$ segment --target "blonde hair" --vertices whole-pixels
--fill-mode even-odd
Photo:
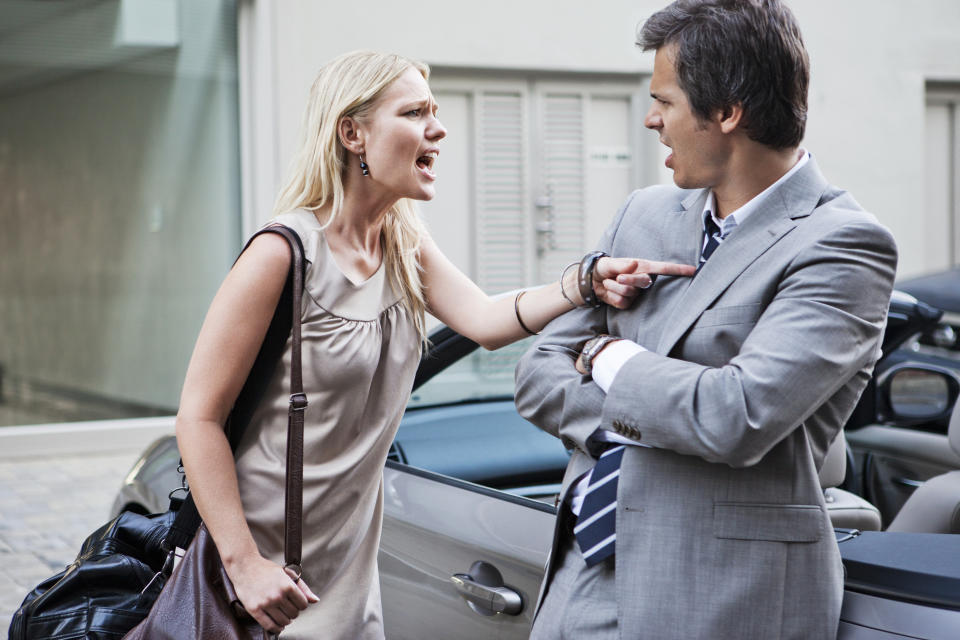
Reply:
[[[292,163],[288,180],[280,192],[274,206],[274,216],[301,208],[315,212],[330,203],[330,215],[321,222],[325,229],[342,210],[344,201],[343,173],[349,165],[349,152],[339,141],[338,126],[342,118],[349,116],[362,121],[370,112],[385,89],[410,67],[417,69],[425,79],[429,79],[429,67],[422,63],[396,55],[364,51],[358,51],[342,55],[325,65],[320,71],[312,86],[306,111],[300,148]],[[418,257],[420,242],[425,230],[413,200],[405,198],[398,201],[387,214],[383,226],[384,259],[391,279],[401,292],[403,303],[413,317],[421,342],[426,340],[425,307]]]

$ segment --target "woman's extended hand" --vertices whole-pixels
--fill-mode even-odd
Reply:
[[[689,265],[641,259],[603,257],[597,261],[593,273],[593,289],[599,300],[618,309],[628,308],[641,290],[650,286],[657,275],[692,276],[696,273],[696,267]]]
[[[232,566],[228,572],[238,598],[246,611],[269,633],[278,634],[310,604],[320,601],[301,578],[296,581],[279,565],[257,554]]]

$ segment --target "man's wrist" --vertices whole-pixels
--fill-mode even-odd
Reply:
[[[642,346],[628,339],[619,339],[606,346],[598,356],[594,358],[591,374],[594,382],[607,394],[613,384],[614,380],[624,365],[637,354],[647,350]]]
[[[586,375],[591,375],[593,366],[594,359],[611,343],[620,339],[606,334],[600,334],[586,341],[581,352],[581,362]]]

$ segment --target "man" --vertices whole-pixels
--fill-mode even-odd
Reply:
[[[656,53],[650,88],[653,103],[644,123],[672,150],[666,161],[677,187],[657,186],[632,193],[601,240],[600,249],[613,255],[642,255],[699,266],[694,278],[661,276],[628,311],[603,308],[576,310],[552,322],[517,367],[517,405],[522,415],[560,438],[573,451],[565,479],[555,542],[531,639],[605,638],[816,639],[836,636],[843,588],[841,560],[817,476],[827,450],[856,404],[877,358],[896,266],[896,248],[890,234],[847,193],[828,185],[810,154],[799,147],[806,121],[808,59],[793,14],[777,0],[679,0],[652,16],[639,31],[638,45]]]

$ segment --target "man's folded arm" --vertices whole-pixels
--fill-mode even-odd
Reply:
[[[575,309],[560,316],[547,325],[540,336],[519,362],[515,374],[515,401],[519,414],[545,431],[561,438],[568,448],[578,447],[586,451],[586,439],[597,429],[605,398],[604,392],[587,376],[583,376],[576,371],[575,364],[583,342],[599,333],[607,333],[606,307]],[[601,238],[596,250],[611,253],[616,233],[628,208],[638,192],[634,191],[626,200]]]
[[[579,345],[594,335],[605,331],[605,310],[577,309],[563,315],[548,325],[549,332],[541,336],[521,360],[516,369],[516,404],[519,414],[542,429],[562,439],[568,448],[575,446],[585,450],[586,439],[598,427],[605,397],[603,392],[590,378],[577,372],[574,365],[579,353]]]
[[[738,467],[753,465],[866,366],[871,366],[877,358],[896,266],[896,246],[887,229],[873,223],[855,223],[836,228],[799,254],[789,267],[777,293],[748,336],[739,353],[724,367],[710,367],[649,352],[637,353],[618,370],[605,398],[601,427],[608,430],[616,420],[639,432],[639,443]]]

